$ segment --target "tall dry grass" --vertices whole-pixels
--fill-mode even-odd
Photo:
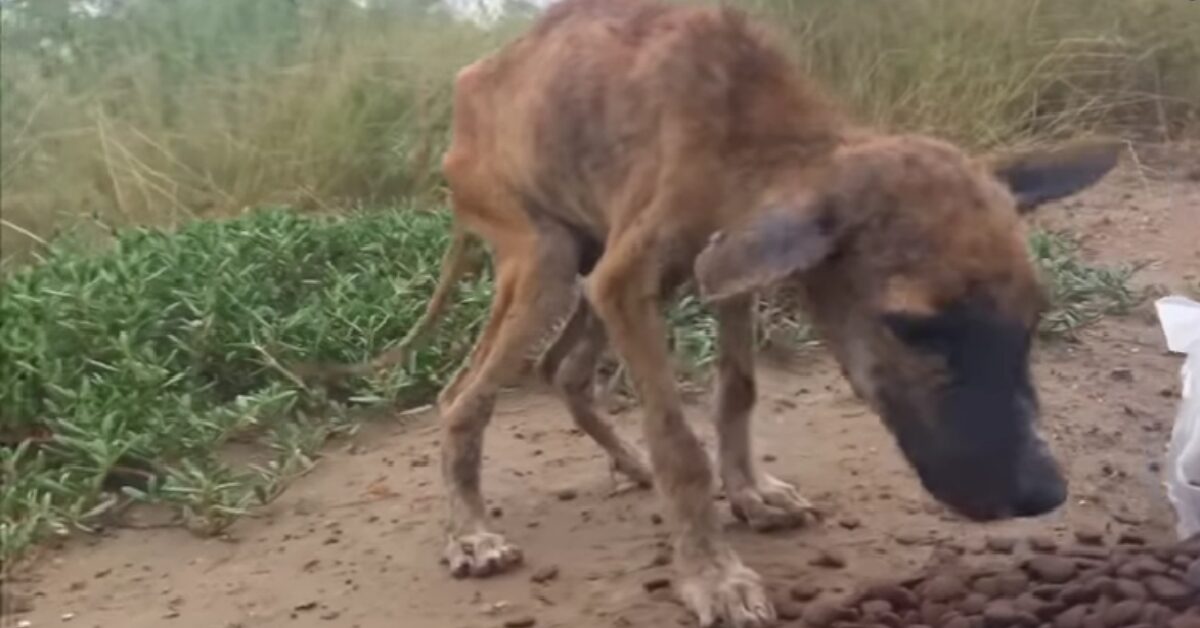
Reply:
[[[228,215],[265,202],[320,209],[402,197],[432,198],[438,187],[438,159],[447,134],[449,83],[455,69],[502,43],[522,24],[519,18],[488,32],[425,12],[429,2],[398,0],[368,11],[334,0],[185,0],[129,3],[113,16],[71,17],[65,0],[37,0],[19,12],[9,3],[0,40],[0,189],[0,245],[7,262],[25,260],[63,230],[101,237],[112,227],[131,224],[174,225],[198,216]],[[1032,140],[1101,127],[1141,138],[1168,139],[1196,131],[1200,90],[1200,5],[1182,0],[740,0],[736,2],[771,18],[804,68],[822,79],[865,119],[882,125],[933,132],[980,147]]]

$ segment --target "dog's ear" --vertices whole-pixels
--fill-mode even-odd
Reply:
[[[793,273],[809,269],[823,261],[834,250],[838,225],[832,202],[807,199],[802,203],[770,207],[752,217],[744,224],[730,231],[715,233],[695,261],[694,270],[702,300],[711,302],[761,289]]]
[[[1096,183],[1117,165],[1120,153],[1124,146],[1123,142],[1111,140],[1087,140],[1067,144],[1056,148],[1036,150],[994,157],[987,159],[988,165],[994,175],[1009,188],[1016,200],[1018,210],[1022,213],[1028,213],[1045,203],[1072,195]]]

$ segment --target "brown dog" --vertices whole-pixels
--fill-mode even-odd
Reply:
[[[675,528],[681,597],[702,623],[756,628],[775,620],[759,579],[722,538],[712,500],[712,473],[701,443],[686,423],[670,362],[660,299],[690,277],[714,308],[720,329],[716,413],[721,479],[735,513],[759,530],[801,524],[811,508],[795,488],[755,469],[748,439],[754,393],[752,304],[755,292],[780,281],[796,282],[812,317],[855,389],[881,416],[929,492],[969,518],[983,520],[1048,513],[1065,500],[1065,480],[1035,430],[1037,402],[1028,367],[1030,341],[1043,301],[1024,242],[1019,213],[1089,186],[1116,165],[1116,145],[1084,146],[984,163],[935,138],[875,134],[852,126],[737,11],[684,7],[639,0],[565,0],[548,11],[530,33],[458,74],[451,146],[444,160],[457,225],[491,245],[497,281],[490,317],[467,364],[439,398],[444,421],[443,468],[451,504],[445,560],[456,576],[488,576],[519,563],[521,552],[489,528],[480,489],[481,446],[496,395],[546,328],[577,307],[543,361],[543,371],[557,384],[576,423],[610,453],[618,467],[639,481],[654,480]],[[640,395],[652,474],[637,452],[596,415],[589,395],[597,354],[609,340],[624,360]],[[578,276],[586,275],[586,299],[575,300]]]

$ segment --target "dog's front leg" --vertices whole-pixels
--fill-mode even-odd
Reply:
[[[659,277],[653,265],[646,263],[639,253],[655,250],[652,242],[634,237],[609,250],[591,276],[589,296],[636,383],[644,410],[644,429],[655,477],[654,483],[665,500],[676,534],[676,565],[680,572],[679,594],[688,608],[697,616],[702,626],[724,625],[733,628],[759,628],[774,623],[775,614],[758,575],[744,565],[722,536],[712,498],[712,470],[700,440],[686,423],[670,360],[665,325],[657,308]]]
[[[752,294],[720,302],[714,307],[718,325],[718,373],[715,421],[719,442],[720,471],[725,491],[734,515],[761,532],[800,526],[816,515],[813,507],[795,487],[756,469],[752,451],[750,430],[752,411],[757,397],[753,366],[754,318]]]

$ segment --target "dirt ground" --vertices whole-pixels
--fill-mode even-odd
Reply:
[[[142,628],[169,626],[197,628],[344,626],[348,627],[479,628],[526,625],[529,617],[540,627],[647,627],[693,625],[684,610],[663,592],[648,593],[645,584],[673,575],[661,559],[668,532],[658,521],[660,505],[651,491],[615,492],[602,452],[572,427],[562,406],[545,392],[525,390],[504,396],[488,436],[484,489],[495,509],[497,527],[525,550],[527,565],[514,573],[486,581],[453,581],[440,566],[442,501],[436,458],[438,431],[431,412],[368,427],[351,441],[335,443],[316,469],[270,506],[232,526],[227,539],[199,539],[180,529],[119,529],[50,549],[17,585],[35,594],[32,613],[4,618],[6,627],[25,620],[35,627],[61,625]],[[817,348],[784,364],[763,365],[755,437],[758,454],[769,471],[798,485],[827,516],[820,526],[768,535],[753,534],[722,509],[733,543],[774,587],[806,582],[835,594],[865,579],[900,575],[925,563],[939,546],[956,545],[981,553],[990,539],[1048,536],[1066,542],[1080,529],[1115,534],[1134,528],[1153,541],[1172,538],[1172,515],[1163,497],[1158,466],[1178,401],[1180,357],[1168,355],[1150,303],[1128,316],[1108,319],[1081,333],[1081,343],[1045,343],[1038,349],[1036,372],[1044,406],[1043,428],[1071,480],[1069,505],[1045,518],[985,525],[966,523],[950,515],[922,491],[879,421],[854,399],[832,362]],[[1089,258],[1147,262],[1136,281],[1178,291],[1196,283],[1200,265],[1200,159],[1148,152],[1085,195],[1046,209],[1038,222],[1082,234]],[[841,568],[812,565],[819,553],[831,550],[846,560]],[[637,435],[637,409],[615,416],[622,431]],[[689,416],[705,430],[708,399],[700,399]]]

